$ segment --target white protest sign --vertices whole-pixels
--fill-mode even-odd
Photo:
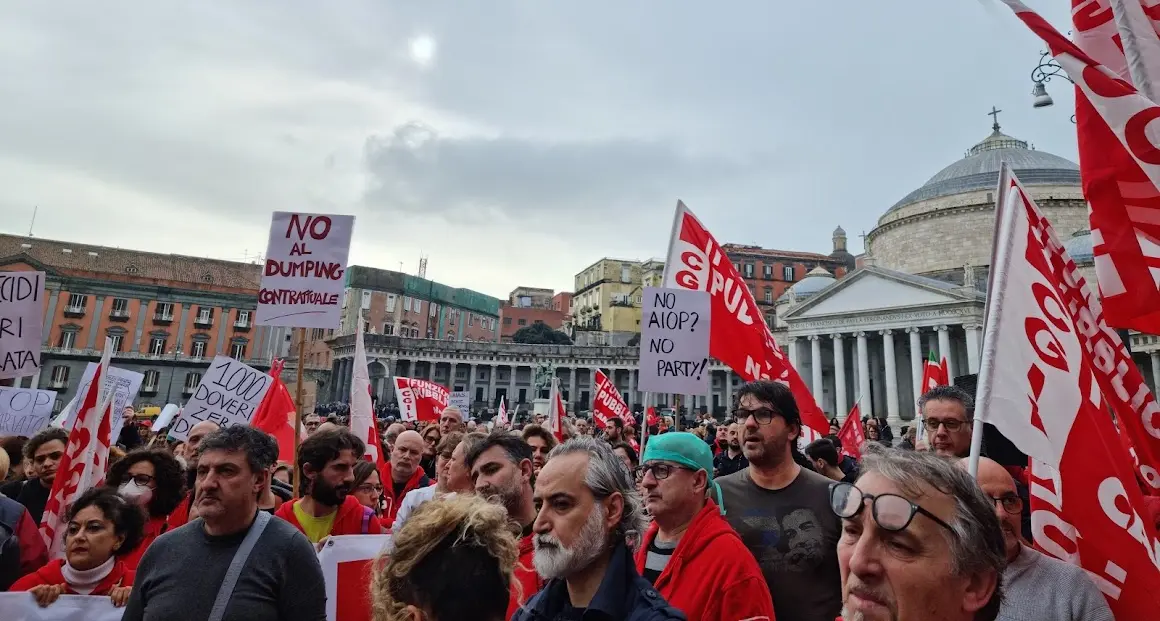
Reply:
[[[678,394],[705,394],[708,389],[709,375],[706,370],[709,360],[710,314],[711,298],[709,292],[678,289],[648,288],[644,289],[642,303],[642,332],[640,344],[640,390],[648,392]]]
[[[50,423],[52,416],[52,411],[57,395],[56,391],[4,387],[0,387],[0,436],[20,436],[31,437]]]
[[[153,432],[157,432],[167,427],[178,413],[180,409],[176,404],[167,404],[158,415],[151,428]]]
[[[448,405],[457,407],[464,415],[466,417],[470,415],[470,409],[471,399],[469,391],[454,391],[449,393]]]
[[[41,347],[44,310],[44,290],[45,272],[14,271],[0,273],[0,379],[16,378],[34,375],[40,370],[39,363]]]
[[[110,596],[61,595],[52,605],[43,608],[38,605],[30,592],[0,592],[0,609],[3,613],[3,621],[121,621],[125,608],[114,608]]]
[[[347,619],[369,618],[369,602],[366,597],[370,572],[369,564],[381,553],[390,549],[391,535],[339,535],[329,537],[317,556],[324,576],[327,621],[336,621]]]
[[[110,390],[114,390],[113,417],[111,424],[111,442],[116,443],[124,424],[122,413],[125,407],[132,404],[137,395],[144,378],[144,374],[110,366],[106,378],[106,385],[101,394],[106,394]],[[61,426],[70,431],[83,402],[83,397],[87,392],[97,370],[98,363],[90,362],[86,367],[76,393],[79,398],[74,398],[62,413],[65,417]]]
[[[340,326],[347,263],[354,221],[354,216],[274,212],[263,275],[261,282],[255,319],[258,325],[332,329]]]
[[[169,433],[170,437],[185,441],[191,428],[201,421],[212,421],[222,427],[240,424],[249,426],[254,413],[272,384],[272,378],[267,374],[231,358],[218,355],[207,370],[191,398],[185,405]]]

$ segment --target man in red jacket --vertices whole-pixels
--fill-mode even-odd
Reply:
[[[382,526],[372,509],[363,506],[351,493],[354,480],[354,465],[363,458],[366,443],[345,428],[326,431],[318,431],[300,444],[298,459],[298,471],[305,488],[303,497],[295,501],[283,504],[275,514],[293,525],[313,543],[317,544],[331,535],[378,534],[383,532]]]
[[[380,479],[383,485],[383,501],[385,505],[383,520],[387,525],[392,525],[406,495],[413,490],[430,486],[432,482],[425,474],[420,465],[427,444],[418,432],[408,430],[399,434],[393,446],[389,461],[380,468]]]
[[[519,546],[519,559],[514,571],[511,594],[507,614],[508,619],[527,601],[541,589],[542,582],[533,565],[534,549],[532,527],[537,514],[533,499],[533,476],[532,449],[522,438],[503,431],[495,431],[473,446],[465,457],[476,491],[480,495],[504,506],[510,519],[518,524],[522,530]]]
[[[704,441],[691,433],[671,432],[650,438],[641,460],[642,480],[646,506],[653,519],[635,559],[638,572],[652,583],[661,596],[690,619],[706,621],[771,621],[775,618],[771,595],[758,563],[723,516],[724,510],[706,496],[714,488],[712,451]]]

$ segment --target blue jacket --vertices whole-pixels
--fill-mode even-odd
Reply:
[[[687,621],[686,616],[679,610],[670,606],[648,581],[637,573],[630,551],[625,545],[617,545],[598,590],[581,618],[586,621]],[[561,579],[552,579],[512,617],[512,621],[555,621],[562,612],[571,607],[565,581]]]

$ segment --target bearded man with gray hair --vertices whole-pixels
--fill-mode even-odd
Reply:
[[[669,605],[635,569],[632,553],[645,527],[642,502],[633,476],[607,443],[587,436],[577,436],[553,449],[536,481],[534,496],[538,511],[533,525],[534,563],[537,573],[548,581],[541,591],[512,617],[512,621],[548,621],[597,617],[630,621],[655,621],[686,620],[685,615]]]
[[[864,447],[861,474],[855,483],[833,483],[830,489],[830,505],[844,524],[837,548],[841,578],[844,621],[995,621],[1002,601],[1001,581],[1006,562],[1004,537],[991,500],[968,474],[949,461],[931,453],[884,449],[869,443]]]

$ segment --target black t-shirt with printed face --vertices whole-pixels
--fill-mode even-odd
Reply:
[[[841,607],[841,585],[836,548],[842,524],[830,507],[828,497],[831,480],[819,474],[803,469],[790,485],[780,490],[768,490],[755,485],[747,468],[732,475],[718,479],[726,511],[726,518],[740,536],[759,564],[771,592],[778,621],[831,621],[839,615]]]

